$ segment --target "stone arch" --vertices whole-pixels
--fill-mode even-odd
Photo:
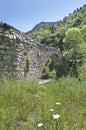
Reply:
[[[31,56],[29,55],[31,58],[32,59],[31,66],[27,74],[27,78],[30,78],[37,79],[41,77],[44,67],[50,57],[52,57],[52,58],[55,62],[56,66],[61,66],[62,62],[62,57],[58,50],[52,47],[41,46],[40,44],[41,47],[39,48],[38,46],[40,45],[36,46],[35,52],[34,50],[33,53],[34,53],[32,57],[32,54]]]
[[[36,79],[40,78],[41,74],[45,64],[46,64],[47,60],[52,56],[53,56],[53,60],[55,58],[57,65],[61,67],[62,63],[62,57],[60,53],[57,49],[53,47],[49,47],[44,45],[39,44],[35,42],[30,38],[26,37],[23,33],[13,27],[10,26],[6,24],[1,24],[0,27],[1,27],[0,38],[0,57],[1,55],[0,62],[1,62],[0,67],[0,71],[1,75],[2,73],[6,74],[13,73],[14,75],[15,76],[21,78],[25,76],[26,78],[31,79]],[[29,60],[31,60],[31,64],[30,62]]]
[[[40,76],[40,78],[42,74],[45,66],[49,59],[51,58],[53,60],[54,64],[55,67],[59,69],[62,64],[62,57],[57,54],[59,53],[54,53],[49,55],[44,59],[43,64],[41,61],[42,65],[41,63]]]

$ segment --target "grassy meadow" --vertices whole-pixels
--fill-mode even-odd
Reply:
[[[9,80],[5,78],[1,78],[3,79],[0,79],[0,130],[86,130],[86,81],[78,81],[77,79],[71,78],[63,78],[49,82],[49,83],[43,85],[39,85],[38,83],[34,81],[30,82],[24,79],[15,81],[13,80]]]

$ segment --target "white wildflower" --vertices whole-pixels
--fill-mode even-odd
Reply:
[[[53,110],[55,109],[50,109],[51,112],[55,111]]]
[[[38,126],[39,127],[43,126],[43,123],[38,123],[37,127]]]
[[[61,116],[59,114],[56,114],[52,115],[53,119],[57,119]]]
[[[56,105],[61,105],[61,103],[60,102],[56,102]]]

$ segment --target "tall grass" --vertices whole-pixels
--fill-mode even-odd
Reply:
[[[75,79],[71,78],[63,78],[56,81],[56,80],[44,85],[40,85],[36,82],[30,82],[24,79],[15,81],[13,80],[9,80],[5,78],[4,78],[0,80],[0,130],[85,130],[86,128],[86,82],[84,81],[79,82]],[[61,115],[59,119],[53,119],[52,115],[55,115],[53,114],[57,114]],[[36,126],[40,123],[44,124],[40,127]],[[61,105],[56,105],[56,101],[61,103]],[[52,109],[54,111],[49,111]]]

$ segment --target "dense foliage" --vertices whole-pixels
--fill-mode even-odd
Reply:
[[[37,25],[30,31],[26,33],[27,35],[31,37],[38,42],[41,42],[39,43],[44,44],[52,46],[59,47],[62,51],[62,40],[65,35],[65,32],[71,27],[81,27],[86,24],[86,5],[85,5],[79,9],[75,10],[72,14],[69,14],[69,16],[64,17],[63,20],[55,22],[49,22],[51,23],[46,22],[42,22]]]
[[[84,6],[78,9],[78,7],[75,11],[74,9],[74,12],[69,14],[69,15],[63,18],[63,20],[55,22],[45,23],[47,22],[42,22],[35,26],[31,31],[26,33],[26,35],[32,37],[33,39],[41,44],[45,44],[46,45],[55,47],[60,50],[63,56],[64,60],[65,61],[66,61],[65,65],[65,69],[67,67],[68,68],[69,66],[69,71],[65,70],[65,72],[67,72],[69,74],[71,70],[71,67],[73,70],[74,64],[73,66],[73,62],[71,63],[71,59],[73,61],[74,58],[75,58],[75,54],[70,51],[68,53],[68,48],[70,46],[72,50],[73,48],[71,46],[71,42],[68,43],[70,44],[64,44],[64,40],[62,39],[64,39],[67,32],[70,28],[75,28],[79,29],[79,30],[81,34],[80,36],[76,36],[76,40],[73,42],[77,42],[77,46],[76,47],[78,51],[77,56],[76,55],[77,60],[75,61],[79,61],[78,67],[80,72],[77,72],[82,75],[84,76],[82,77],[86,77],[85,73],[83,74],[81,74],[81,71],[86,71],[85,63],[86,55],[86,50],[85,52],[86,46],[86,5],[84,5]],[[69,37],[69,42],[70,40],[71,41],[71,34]],[[82,40],[81,44],[78,43],[81,41],[79,41],[81,38]],[[66,46],[68,46],[67,49]],[[81,65],[82,62],[82,67]]]

